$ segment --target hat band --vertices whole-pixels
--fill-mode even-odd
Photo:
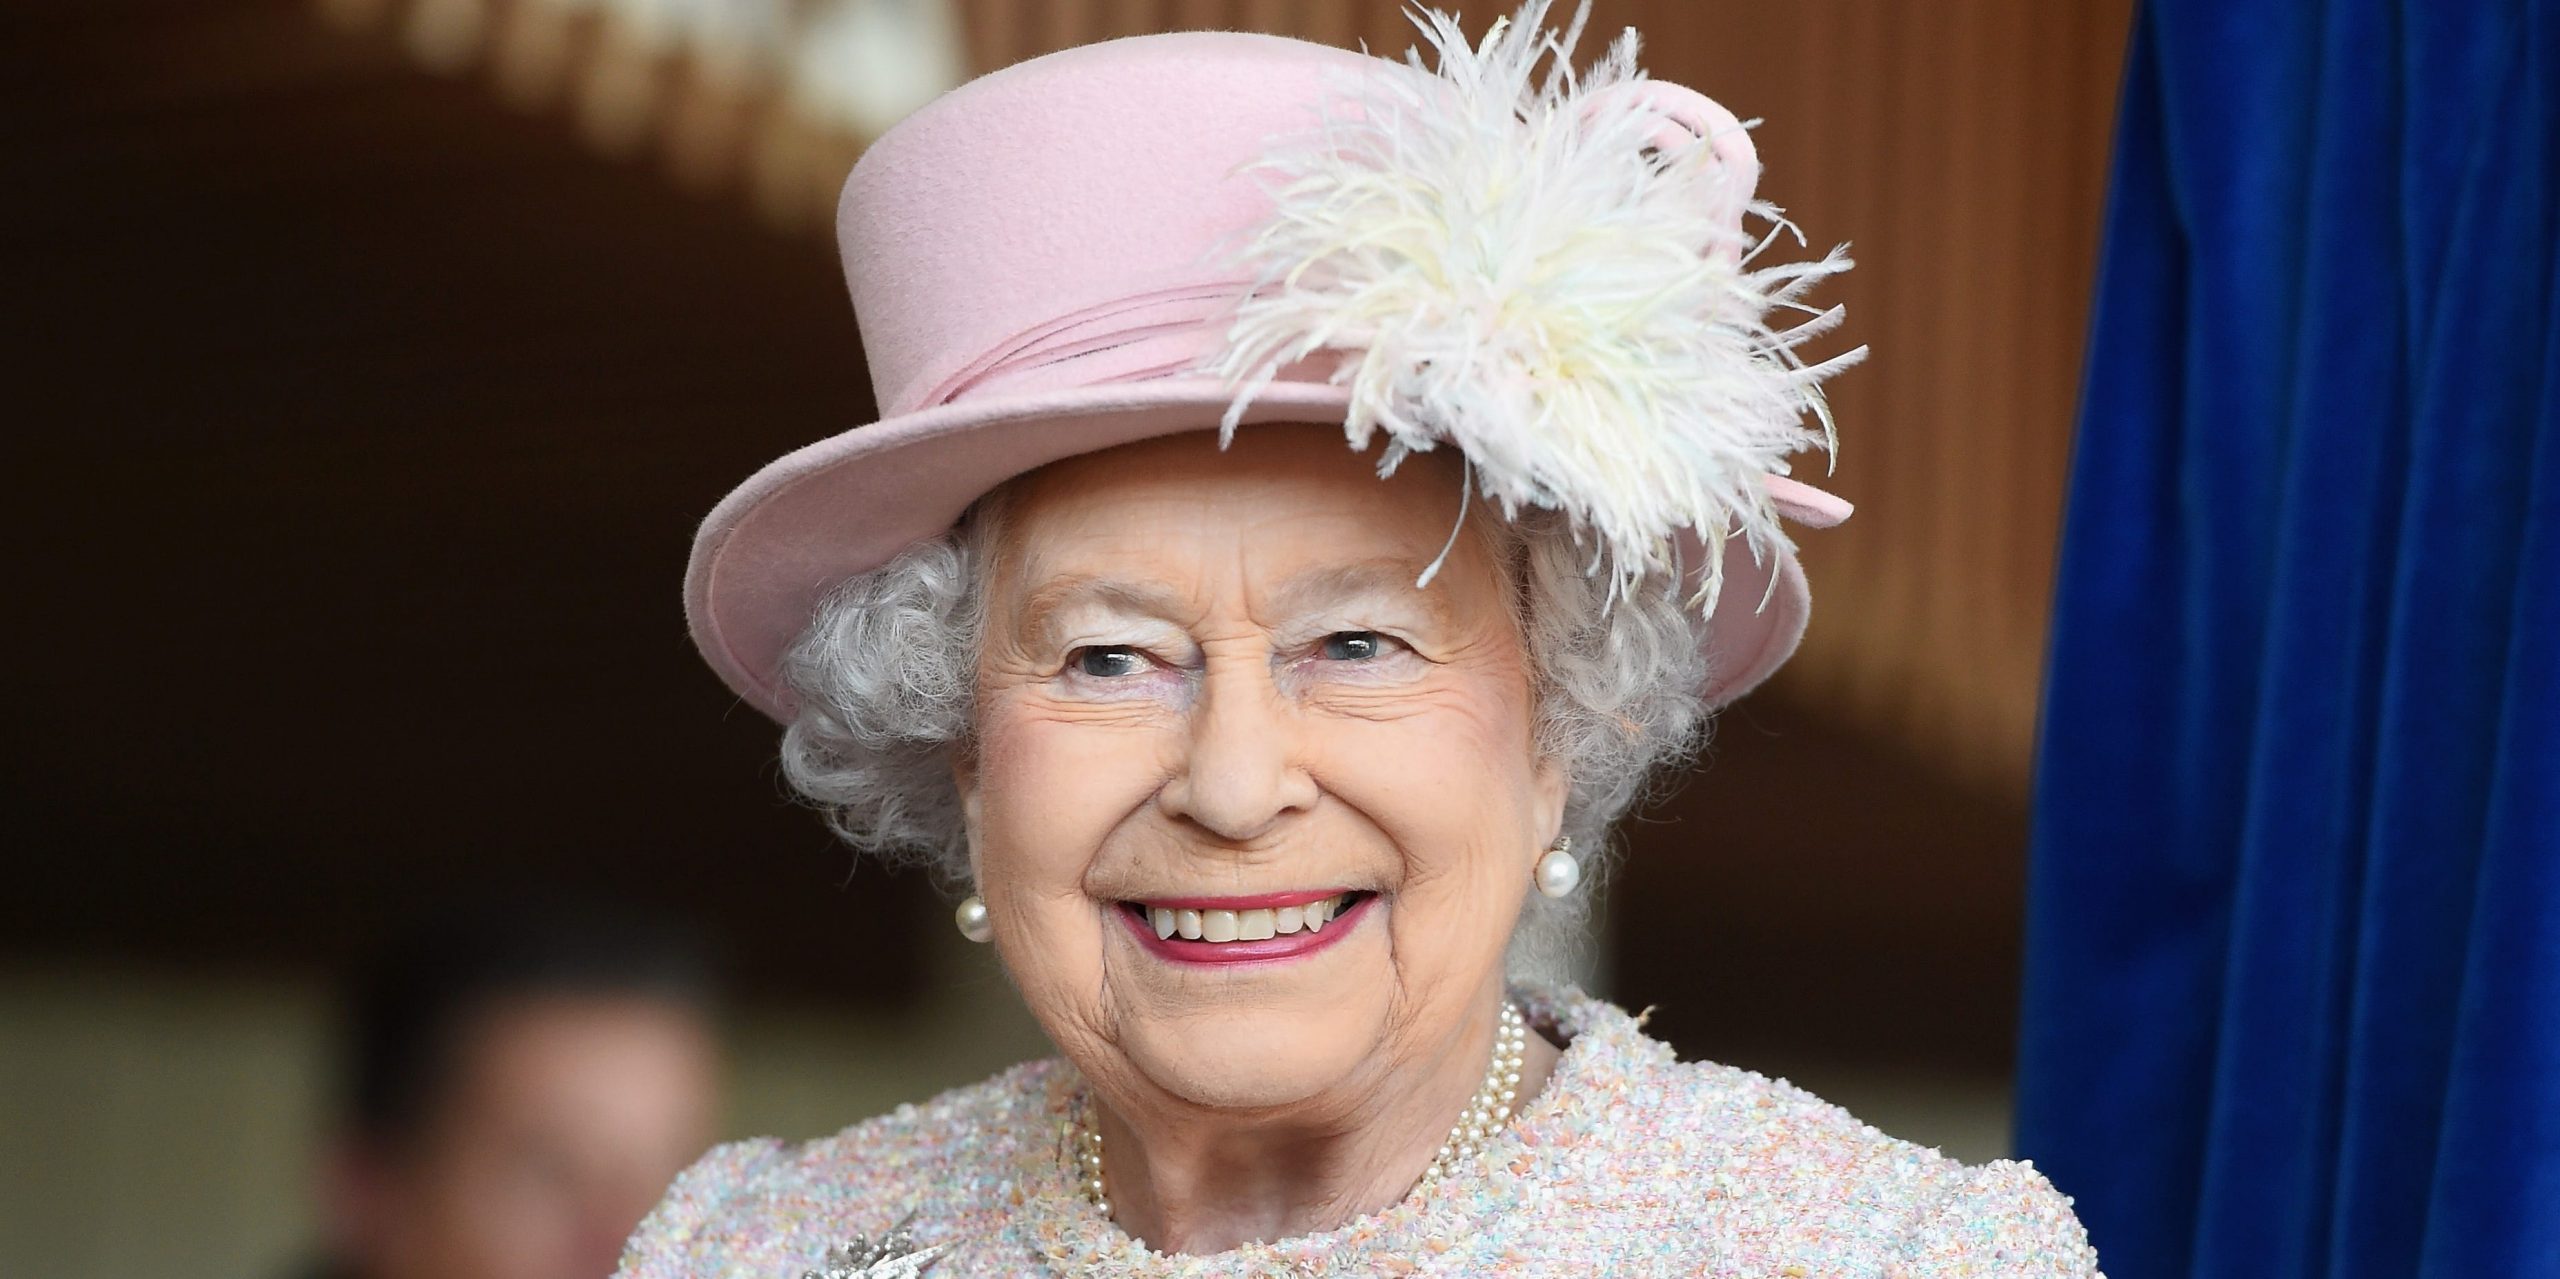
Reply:
[[[1051,391],[1157,379],[1196,369],[1220,342],[1237,300],[1250,290],[1247,282],[1233,281],[1169,288],[1102,302],[1017,332],[898,412],[934,407],[969,399],[1022,396]]]

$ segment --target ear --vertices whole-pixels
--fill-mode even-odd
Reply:
[[[1533,828],[1541,833],[1541,841],[1532,855],[1533,862],[1555,843],[1561,835],[1562,814],[1570,791],[1570,779],[1561,762],[1552,758],[1543,758],[1538,763],[1533,780]]]
[[[961,804],[965,838],[968,850],[970,879],[974,883],[978,881],[977,850],[982,844],[979,837],[981,809],[977,767],[973,752],[963,746],[953,751],[951,759],[952,779]]]

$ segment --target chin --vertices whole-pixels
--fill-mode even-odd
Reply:
[[[1377,1060],[1387,1000],[1352,998],[1310,1008],[1296,1001],[1252,1000],[1232,1007],[1194,1006],[1159,1016],[1126,1009],[1119,1041],[1132,1069],[1154,1086],[1195,1105],[1214,1109],[1248,1111],[1307,1105],[1345,1089],[1361,1086],[1364,1070]]]

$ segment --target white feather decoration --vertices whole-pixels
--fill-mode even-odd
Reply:
[[[1316,132],[1278,144],[1258,165],[1276,207],[1237,251],[1254,281],[1209,369],[1238,388],[1222,427],[1230,439],[1248,402],[1284,367],[1323,352],[1340,356],[1331,380],[1352,390],[1345,434],[1363,452],[1385,431],[1381,474],[1446,440],[1464,452],[1470,479],[1512,516],[1525,506],[1561,509],[1596,542],[1593,570],[1612,574],[1611,599],[1658,573],[1679,589],[1678,529],[1693,528],[1710,552],[1697,602],[1710,611],[1721,587],[1724,540],[1739,532],[1758,557],[1791,545],[1764,484],[1795,453],[1834,444],[1819,381],[1863,356],[1864,348],[1809,366],[1796,348],[1839,322],[1840,308],[1817,311],[1797,299],[1816,282],[1851,266],[1842,248],[1817,261],[1755,266],[1759,253],[1792,227],[1771,204],[1747,205],[1771,230],[1754,244],[1739,225],[1752,175],[1729,174],[1705,140],[1658,149],[1667,118],[1637,90],[1636,35],[1629,29],[1596,67],[1578,76],[1569,64],[1589,3],[1560,35],[1543,27],[1548,0],[1531,0],[1472,48],[1448,14],[1410,14],[1437,55],[1436,74],[1416,50],[1346,84]]]

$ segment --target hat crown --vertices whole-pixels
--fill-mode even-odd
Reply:
[[[838,243],[880,409],[885,417],[984,394],[1148,378],[1187,367],[1207,350],[1217,330],[1205,322],[1245,284],[1243,271],[1218,261],[1270,208],[1269,198],[1243,169],[1275,138],[1312,130],[1344,76],[1380,67],[1380,59],[1303,41],[1248,33],[1190,32],[1125,38],[1044,56],[978,79],[927,105],[876,141],[853,171],[838,206]]]

